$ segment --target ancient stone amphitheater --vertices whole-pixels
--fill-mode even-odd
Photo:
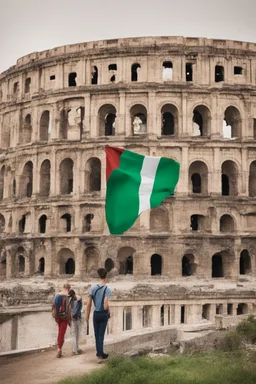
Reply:
[[[114,320],[108,332],[116,333],[139,328],[199,323],[202,318],[214,322],[220,318],[227,323],[238,316],[256,311],[254,282],[256,271],[256,55],[256,44],[244,42],[182,37],[150,37],[99,41],[59,47],[51,50],[33,53],[19,59],[15,65],[0,75],[0,205],[1,257],[0,274],[6,288],[10,279],[17,278],[25,283],[33,275],[44,281],[70,277],[73,282],[91,281],[98,266],[107,266],[116,292],[113,301]],[[167,198],[161,207],[144,213],[132,228],[122,236],[110,236],[105,220],[104,207],[106,186],[104,145],[123,147],[142,154],[170,157],[181,163],[180,179],[174,197]],[[2,294],[2,306],[10,305],[8,297]],[[125,294],[117,293],[129,283],[131,288]],[[32,293],[27,302],[35,300]]]

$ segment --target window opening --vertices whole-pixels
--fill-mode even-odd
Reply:
[[[110,258],[108,258],[105,262],[105,268],[107,272],[110,272],[114,267],[114,263],[112,259]]]
[[[71,72],[69,75],[68,79],[69,87],[74,86],[78,85],[76,83],[76,81],[77,73],[75,72]]]
[[[215,278],[223,277],[223,270],[222,259],[221,255],[214,255],[212,258],[212,277]]]
[[[39,272],[40,274],[44,274],[45,268],[45,260],[44,258],[40,258],[39,263]]]
[[[251,259],[248,250],[243,250],[240,255],[240,274],[244,275],[250,273],[251,271]]]
[[[171,61],[167,61],[163,62],[163,80],[166,81],[171,81],[173,77],[173,66]]]
[[[162,257],[160,255],[156,254],[155,254],[151,256],[151,274],[152,276],[157,275],[161,275],[162,273]]]
[[[162,135],[173,135],[174,133],[174,118],[173,114],[169,112],[166,112],[162,114]]]
[[[98,84],[98,68],[95,66],[94,65],[92,71],[91,84],[94,85]]]
[[[45,233],[46,231],[46,225],[47,217],[46,215],[42,215],[39,220],[39,232],[41,233]]]
[[[24,214],[19,222],[19,233],[24,233],[25,229],[26,221],[26,217]]]
[[[193,65],[191,63],[187,63],[186,66],[186,80],[187,82],[192,81],[193,81]]]
[[[126,274],[133,274],[133,256],[128,256],[126,260]]]
[[[223,174],[222,175],[222,196],[229,196],[229,177],[227,175]]]
[[[190,226],[193,232],[194,231],[198,231],[199,225],[198,221],[199,217],[199,215],[192,215],[191,217],[191,221]]]
[[[106,116],[105,125],[105,136],[111,136],[115,134],[115,123],[116,115],[112,113],[110,113]]]
[[[31,78],[27,78],[25,81],[25,93],[30,93]]]
[[[256,140],[256,119],[253,119],[253,130],[254,140]]]
[[[21,255],[19,257],[19,272],[23,273],[24,271],[25,273],[25,257]]]
[[[201,178],[200,174],[196,173],[194,173],[194,175],[193,173],[191,177],[192,183],[192,193],[201,193]]]
[[[243,73],[243,68],[239,66],[234,66],[234,75],[242,75]]]
[[[61,216],[61,219],[64,219],[66,222],[66,232],[70,232],[71,230],[71,215],[69,214],[65,214]]]
[[[182,261],[182,276],[191,276],[192,274],[192,265],[191,261],[187,256],[183,256]]]
[[[162,305],[160,311],[160,325],[163,326],[164,326],[164,305]]]
[[[184,324],[185,322],[185,306],[183,305],[181,305],[181,324]]]
[[[215,68],[215,82],[219,82],[224,81],[224,67],[222,66],[216,65]]]
[[[141,68],[140,64],[136,63],[132,65],[131,70],[131,81],[133,82],[137,82],[138,80],[138,69]]]
[[[91,230],[91,224],[94,217],[94,215],[92,214],[87,214],[84,219],[85,221],[85,227],[84,231],[86,232],[90,232]]]
[[[14,178],[13,183],[13,196],[16,196],[16,181]]]
[[[117,81],[116,80],[116,76],[117,66],[116,64],[110,64],[108,67],[108,69],[111,75],[110,81],[113,82]]]
[[[227,311],[228,315],[232,315],[233,313],[233,304],[229,303],[228,303],[227,307]]]
[[[50,78],[50,80],[55,80],[55,75],[51,75]]]
[[[65,266],[65,273],[68,274],[72,275],[75,274],[75,263],[73,259],[71,258],[69,258],[66,263]]]
[[[18,90],[19,86],[19,82],[15,82],[13,88],[13,93],[16,94],[17,93],[19,89]]]
[[[196,110],[193,113],[193,136],[203,136],[203,117],[202,117],[201,113]]]

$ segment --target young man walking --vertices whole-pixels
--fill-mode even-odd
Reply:
[[[68,324],[71,325],[71,299],[69,293],[71,286],[67,282],[64,286],[62,291],[55,296],[52,308],[52,314],[55,320],[58,325],[58,335],[57,342],[58,348],[56,357],[59,358],[62,356],[62,348],[64,343],[64,339]]]
[[[87,305],[86,320],[89,321],[91,309],[92,301],[94,304],[93,322],[94,328],[95,337],[96,345],[96,356],[100,359],[106,359],[109,355],[104,353],[103,347],[104,341],[104,337],[109,317],[109,303],[108,299],[112,296],[112,291],[106,284],[106,280],[107,272],[104,268],[100,268],[97,271],[99,278],[100,276],[100,281],[97,285],[92,286],[89,292],[89,297]]]

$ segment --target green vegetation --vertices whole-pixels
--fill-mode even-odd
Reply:
[[[255,367],[256,357],[256,349],[246,349],[246,343],[256,341],[256,320],[252,317],[250,317],[238,326],[236,330],[227,334],[223,339],[218,349],[207,353],[179,356],[175,355],[171,356],[153,358],[147,357],[131,358],[133,359],[119,357],[113,358],[101,369],[95,371],[89,375],[74,379],[66,379],[59,384],[256,384],[256,371]]]

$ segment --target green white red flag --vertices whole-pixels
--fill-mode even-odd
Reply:
[[[110,233],[118,235],[122,234],[131,227],[142,212],[160,205],[166,197],[174,194],[174,191],[179,178],[179,173],[180,165],[175,160],[163,157],[149,156],[141,155],[124,149],[113,147],[106,147],[106,177],[107,181],[106,202],[106,218]]]

